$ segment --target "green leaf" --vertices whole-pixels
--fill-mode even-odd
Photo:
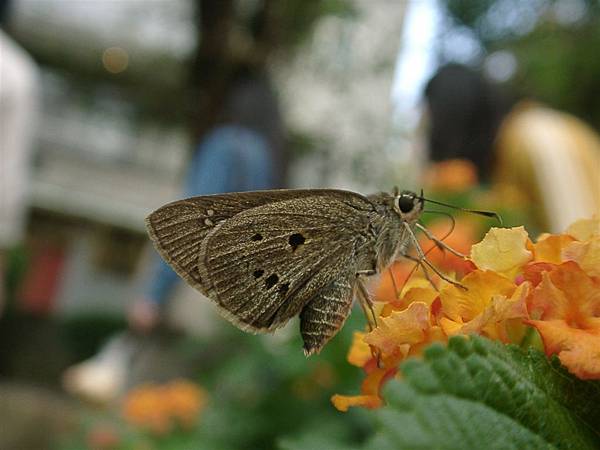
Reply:
[[[425,352],[423,360],[410,359],[402,365],[403,381],[396,380],[389,383],[384,396],[389,404],[377,413],[380,429],[366,447],[369,449],[489,449],[591,449],[600,447],[600,383],[578,380],[561,367],[557,359],[548,360],[544,354],[536,350],[524,351],[515,346],[508,346],[479,337],[455,337],[450,340],[448,347],[437,344],[430,346]]]

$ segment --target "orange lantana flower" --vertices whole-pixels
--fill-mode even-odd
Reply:
[[[528,302],[530,313],[535,319],[526,321],[535,327],[541,334],[547,355],[558,354],[561,361],[569,370],[580,378],[598,378],[600,374],[600,280],[595,279],[584,272],[577,263],[570,261],[557,266],[553,270],[542,273],[540,284],[536,287]]]
[[[438,335],[437,331],[430,317],[430,306],[423,302],[413,302],[404,311],[394,311],[389,317],[385,317],[380,320],[379,326],[364,337],[364,341],[368,344],[382,351],[384,356],[395,354],[398,352],[403,358],[409,354],[412,346],[419,344],[425,341],[429,342],[432,334],[436,336]]]
[[[382,399],[380,395],[380,391],[385,381],[394,376],[397,370],[395,366],[399,363],[399,358],[394,359],[390,357],[386,357],[386,369],[378,366],[377,360],[369,345],[363,340],[367,333],[355,332],[352,346],[347,358],[350,363],[364,369],[366,376],[361,385],[361,394],[348,396],[336,394],[330,400],[339,411],[346,411],[353,406],[359,406],[371,409],[380,407],[382,403]]]
[[[583,379],[600,379],[600,222],[596,219],[577,221],[563,234],[541,236],[533,243],[524,228],[491,229],[480,243],[472,246],[468,263],[472,265],[460,281],[461,286],[442,282],[437,291],[425,280],[416,275],[397,293],[377,297],[384,305],[376,308],[379,313],[378,327],[368,333],[356,333],[349,355],[349,361],[365,370],[366,376],[360,396],[335,396],[331,399],[337,408],[344,411],[351,406],[377,407],[383,403],[380,393],[383,383],[396,372],[399,364],[407,357],[420,355],[424,347],[435,341],[446,341],[451,335],[476,333],[507,343],[522,343],[530,325],[540,333],[547,355],[556,354],[569,371]],[[395,265],[395,273],[410,273],[411,264]]]

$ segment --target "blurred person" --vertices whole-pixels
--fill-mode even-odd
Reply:
[[[553,110],[539,103],[531,101],[510,102],[501,96],[498,90],[478,73],[459,64],[450,64],[441,68],[427,84],[425,92],[430,124],[428,133],[430,158],[433,162],[463,157],[474,163],[483,182],[490,184],[500,200],[508,203],[515,201],[528,205],[537,229],[556,233],[564,231],[568,225],[578,219],[600,213],[600,141],[597,134],[584,122],[571,115]]]
[[[242,67],[234,77],[218,124],[203,137],[193,153],[185,179],[182,197],[186,197],[231,192],[248,191],[282,187],[284,175],[283,138],[284,134],[278,105],[266,74],[252,74],[250,69]],[[130,325],[135,331],[148,332],[156,326],[179,280],[178,276],[157,254],[153,272],[147,283],[143,296],[134,302],[129,312]]]
[[[33,142],[38,102],[38,69],[31,57],[4,31],[9,5],[8,0],[0,0],[0,313],[4,307],[5,289],[5,275],[8,251],[20,243],[23,238],[27,205],[27,190],[29,182],[29,168]]]

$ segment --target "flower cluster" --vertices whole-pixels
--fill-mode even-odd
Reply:
[[[185,380],[176,380],[163,385],[149,384],[138,387],[129,392],[123,402],[123,416],[130,423],[158,435],[163,435],[173,431],[177,426],[188,430],[195,425],[201,412],[205,408],[207,397],[205,391],[195,384]]]
[[[600,379],[600,221],[595,219],[577,221],[563,234],[556,235],[544,234],[533,243],[523,227],[505,229],[492,228],[481,242],[471,247],[470,256],[454,273],[462,273],[459,286],[435,279],[437,290],[422,278],[413,277],[403,288],[401,293],[390,298],[388,286],[378,291],[378,327],[367,333],[357,332],[348,356],[349,363],[364,368],[366,375],[359,396],[334,395],[331,400],[338,410],[345,411],[351,406],[378,407],[383,403],[380,393],[383,383],[397,372],[399,363],[409,356],[419,355],[424,347],[435,341],[445,342],[453,335],[475,333],[507,343],[523,344],[527,337],[537,329],[546,355],[556,354],[567,369],[581,379]],[[406,265],[395,267],[395,275],[409,273]]]

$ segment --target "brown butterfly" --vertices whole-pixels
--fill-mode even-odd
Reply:
[[[318,352],[341,328],[350,312],[353,300],[357,296],[366,313],[371,310],[371,300],[365,285],[367,278],[380,273],[401,257],[406,256],[410,245],[417,247],[418,263],[429,267],[443,277],[427,260],[415,239],[414,228],[420,228],[439,245],[452,251],[417,222],[423,211],[424,201],[431,201],[411,191],[381,193],[365,196],[353,192],[329,189],[310,189],[306,190],[270,190],[195,197],[170,203],[153,212],[146,220],[149,235],[161,256],[193,287],[214,301],[220,313],[240,329],[255,333],[272,331],[283,326],[296,315],[300,315],[300,328],[306,356]],[[376,317],[367,315],[372,325]],[[478,212],[489,216],[495,213]]]

